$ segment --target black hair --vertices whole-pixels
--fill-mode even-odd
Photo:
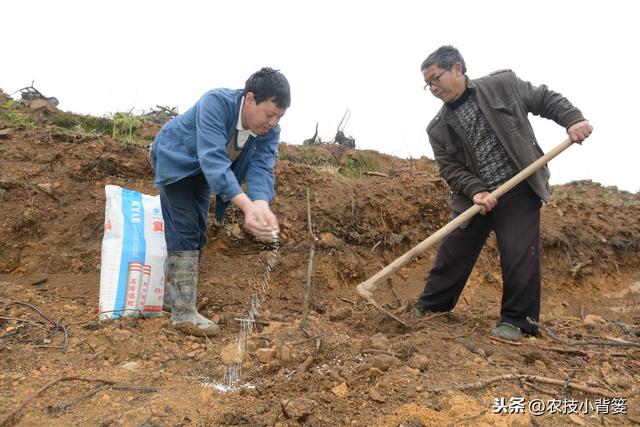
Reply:
[[[275,70],[269,67],[263,67],[248,78],[245,84],[244,93],[252,92],[255,97],[256,104],[266,101],[272,101],[280,108],[289,108],[291,101],[290,88],[288,80],[279,70]]]
[[[464,59],[458,50],[458,49],[450,45],[440,47],[430,54],[422,63],[420,69],[422,72],[430,66],[435,65],[442,69],[451,69],[458,61],[462,66],[462,73],[466,75],[466,65]]]

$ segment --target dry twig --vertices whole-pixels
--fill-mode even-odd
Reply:
[[[47,328],[42,326],[38,323],[33,321],[21,318],[9,317],[0,316],[0,320],[15,321],[28,324],[45,331],[49,331],[51,330]]]
[[[395,290],[393,285],[393,281],[392,277],[388,277],[386,280],[387,287],[388,287],[392,295],[395,302],[395,307],[393,308],[397,308],[401,307],[402,303],[401,299],[400,299]],[[381,269],[385,267],[380,263]]]
[[[466,332],[450,337],[449,338],[445,337],[445,339],[452,340],[453,340],[467,336],[473,334],[477,328],[478,327],[478,323],[476,323],[472,329],[470,331]]]
[[[556,396],[557,394],[556,392],[552,390],[548,390],[538,386],[530,382],[526,381],[522,379],[519,379],[523,388],[528,387],[535,391],[545,394],[553,396]]]
[[[627,353],[617,352],[609,352],[591,351],[587,351],[575,349],[566,349],[554,347],[543,346],[539,346],[540,349],[550,351],[569,354],[580,355],[588,357],[592,355],[600,355],[607,354],[613,357],[627,357],[628,355]]]
[[[363,354],[379,354],[388,355],[394,357],[396,357],[395,353],[394,353],[390,351],[383,350],[370,348],[371,349],[364,349],[360,352]]]
[[[494,336],[489,336],[490,340],[493,341],[502,343],[514,346],[522,346],[523,344],[522,342],[518,341],[512,341],[499,338]]]
[[[14,409],[6,416],[0,421],[0,426],[6,425],[19,413],[23,410],[25,406],[35,399],[45,391],[51,387],[61,382],[66,381],[74,381],[97,382],[113,386],[116,382],[108,380],[98,379],[94,379],[78,377],[60,377],[60,378],[53,380],[49,382],[39,389],[37,390],[35,394],[25,400]]]
[[[570,269],[573,278],[574,277],[575,278],[578,274],[578,273],[582,268],[591,264],[593,262],[590,260],[582,262],[580,262],[578,263]]]
[[[54,326],[56,331],[61,330],[64,335],[63,346],[34,346],[41,348],[55,348],[66,349],[68,341],[68,332],[66,327],[62,324],[53,320],[50,316],[46,314],[38,308],[31,304],[20,301],[11,301],[0,307],[0,311],[1,310],[11,305],[20,305],[25,306],[31,309],[37,313],[46,320]]]
[[[369,171],[366,170],[362,172],[362,174],[368,176],[386,177],[389,175],[381,172]]]
[[[446,311],[442,311],[444,312],[438,312],[432,313],[423,317],[424,320],[430,320],[439,317],[444,316],[451,313],[452,312]]]
[[[529,317],[527,317],[527,321],[531,324],[538,327],[548,336],[552,339],[565,345],[570,346],[600,345],[604,346],[623,347],[640,348],[640,343],[636,343],[623,341],[601,340],[569,341],[561,338],[556,335],[546,327],[540,323],[535,321]]]
[[[233,320],[241,323],[243,322],[247,322],[251,321],[259,325],[268,326],[271,324],[270,321],[258,319],[252,319],[234,318]],[[286,324],[288,323],[284,323],[282,324]]]
[[[315,358],[315,354],[313,354],[309,356],[305,360],[300,366],[296,372],[295,376],[299,379],[307,371],[313,362]]]
[[[400,323],[405,327],[409,327],[407,323],[394,314],[385,309],[372,300],[371,300],[367,302],[371,303],[376,309],[377,309],[386,315],[390,317]]]
[[[32,286],[36,286],[41,285],[47,282],[48,281],[48,277],[47,279],[46,277],[32,282],[29,284]]]
[[[312,283],[313,261],[315,253],[315,246],[317,239],[313,232],[311,219],[310,196],[308,186],[307,188],[307,214],[309,234],[311,243],[310,246],[310,252],[307,273],[307,285],[305,291],[303,303],[303,312],[300,327],[301,330],[306,331],[309,301]]]
[[[617,398],[629,398],[637,395],[640,391],[634,390],[626,394],[612,393],[603,389],[589,387],[583,384],[550,378],[525,374],[507,374],[493,377],[466,384],[460,385],[455,385],[448,387],[443,387],[431,390],[430,391],[434,393],[439,393],[450,390],[462,391],[479,389],[494,383],[507,380],[520,379],[561,386],[566,386],[571,389],[612,399]]]
[[[324,334],[320,334],[318,335],[317,335],[306,338],[296,341],[289,343],[291,345],[297,345],[305,343],[312,340],[318,339]]]

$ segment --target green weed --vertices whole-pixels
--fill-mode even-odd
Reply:
[[[138,128],[142,125],[143,121],[140,117],[133,115],[130,110],[129,112],[117,112],[110,115],[110,118],[112,123],[112,127],[111,131],[113,140],[120,140],[122,148],[129,150],[134,148],[137,145],[141,145],[143,142],[137,132]]]
[[[25,129],[32,129],[36,127],[35,123],[23,115],[19,110],[17,104],[16,100],[9,100],[0,106],[0,119],[6,124],[15,127]]]

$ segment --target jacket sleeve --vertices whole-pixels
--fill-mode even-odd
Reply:
[[[225,119],[229,113],[225,111],[225,107],[215,94],[207,94],[200,102],[196,119],[197,143],[197,151],[201,169],[207,181],[213,192],[230,199],[241,193],[242,189],[231,169],[231,165],[226,148],[227,141],[225,129]]]
[[[472,173],[467,165],[458,158],[446,148],[446,144],[430,134],[429,135],[430,143],[434,152],[434,155],[439,167],[439,172],[448,184],[453,192],[461,194],[471,200],[476,193],[488,190],[483,180]]]
[[[510,79],[515,91],[519,94],[524,103],[527,110],[533,114],[552,120],[566,129],[578,122],[585,120],[580,110],[571,104],[568,99],[560,94],[549,89],[546,85],[534,86],[530,82],[524,81],[519,78],[513,73],[506,73],[510,75]]]
[[[256,145],[256,150],[249,164],[246,177],[247,185],[247,193],[251,200],[265,200],[269,203],[275,196],[275,182],[273,169],[278,157],[278,147],[280,130],[279,126],[274,128],[272,137],[259,141]]]

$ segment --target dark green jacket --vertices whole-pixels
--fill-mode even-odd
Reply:
[[[467,79],[467,86],[473,93],[480,109],[484,114],[518,171],[523,169],[543,155],[535,137],[532,127],[527,117],[529,113],[550,119],[566,128],[584,119],[581,112],[559,93],[549,90],[546,85],[536,86],[519,78],[510,70],[495,72],[488,76],[473,80]],[[477,169],[466,134],[458,122],[452,110],[445,104],[427,127],[427,131],[441,175],[448,183],[452,192],[451,205],[454,217],[473,205],[472,198],[476,193],[488,190]],[[549,178],[549,169],[545,166],[526,179],[534,192],[547,203],[550,197]]]

